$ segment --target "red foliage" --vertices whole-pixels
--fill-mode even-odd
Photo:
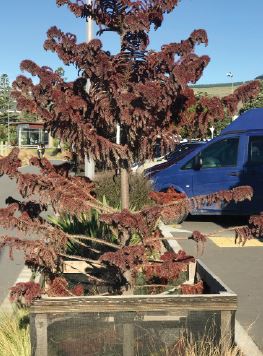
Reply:
[[[11,287],[10,290],[10,301],[13,302],[17,303],[24,306],[30,306],[34,300],[41,297],[42,291],[40,286],[39,283],[31,282],[19,282],[21,283],[16,283],[15,286]]]
[[[149,194],[150,198],[156,202],[157,203],[162,205],[165,204],[182,199],[185,199],[186,197],[187,196],[183,193],[178,192],[173,189],[175,188],[168,188],[166,192],[152,192]]]
[[[1,236],[0,250],[4,247],[9,247],[9,255],[12,260],[13,258],[13,249],[24,251],[24,256],[25,262],[34,270],[38,269],[41,271],[56,272],[60,267],[61,262],[58,255],[63,251],[61,248],[59,249],[52,245],[52,240],[51,242],[47,242],[39,240],[22,240],[18,238],[7,236]]]
[[[162,238],[162,234],[160,230],[158,229],[155,230],[150,236],[144,237],[143,242],[143,243],[146,248],[146,249],[150,251],[150,255],[153,253],[160,253],[161,251],[162,244],[160,239]]]
[[[192,239],[196,242],[206,242],[207,240],[206,236],[198,231],[193,231],[192,236],[189,238]]]
[[[152,280],[157,278],[159,280],[163,283],[173,282],[178,278],[181,272],[185,272],[187,269],[187,265],[191,262],[195,261],[194,257],[187,255],[184,251],[180,250],[178,253],[172,252],[167,252],[162,255],[161,258],[162,263],[149,263],[144,265],[143,268],[146,278],[149,282]]]
[[[195,52],[196,45],[209,43],[206,32],[200,29],[193,31],[188,38],[180,42],[164,45],[159,52],[147,50],[151,25],[156,29],[162,24],[163,15],[173,10],[179,2],[178,0],[149,0],[145,1],[125,0],[93,0],[90,6],[83,1],[57,0],[59,6],[65,5],[78,17],[93,18],[99,27],[98,35],[111,30],[121,36],[121,52],[115,55],[105,51],[100,40],[94,39],[88,43],[78,43],[75,35],[63,32],[55,26],[50,28],[44,45],[45,49],[56,53],[65,65],[75,65],[80,75],[74,82],[67,82],[55,71],[48,67],[41,67],[30,60],[21,62],[21,69],[38,78],[38,82],[20,75],[13,84],[13,95],[17,102],[18,109],[35,114],[42,119],[46,130],[63,141],[75,145],[77,154],[82,158],[86,155],[110,167],[127,167],[134,162],[142,162],[154,156],[156,144],[160,144],[162,154],[174,147],[181,128],[203,135],[213,121],[224,117],[226,108],[231,115],[237,107],[238,102],[256,95],[259,90],[258,82],[253,82],[236,90],[231,96],[221,99],[204,97],[196,98],[192,89],[187,84],[197,82],[210,60],[208,56],[198,56]],[[93,208],[102,213],[101,220],[118,230],[120,249],[116,252],[105,252],[100,259],[105,264],[115,266],[123,272],[143,269],[149,280],[157,278],[165,283],[175,280],[193,258],[181,251],[177,254],[165,253],[160,260],[153,261],[153,252],[160,253],[160,232],[156,230],[158,219],[186,214],[200,205],[250,199],[253,193],[248,186],[196,198],[189,199],[171,189],[166,193],[151,194],[158,205],[135,213],[125,210],[119,213],[97,201],[94,196],[94,184],[85,178],[70,176],[68,164],[55,167],[46,160],[31,159],[31,164],[40,169],[40,174],[22,174],[18,169],[21,163],[18,157],[18,150],[14,149],[6,158],[0,158],[0,176],[6,174],[17,181],[20,194],[27,201],[21,202],[9,199],[9,207],[0,210],[0,226],[17,229],[25,235],[36,232],[41,239],[35,241],[5,236],[1,237],[0,247],[9,246],[11,256],[14,247],[24,251],[26,261],[32,268],[55,274],[59,271],[61,262],[60,255],[65,252],[68,239],[67,235],[39,217],[40,212],[50,206],[58,214],[68,213],[79,216]],[[81,286],[69,291],[66,279],[56,277],[51,280],[47,294],[52,295],[71,295],[83,293]],[[134,231],[142,240],[138,246],[127,246]],[[121,125],[121,144],[116,144],[116,124]],[[192,237],[199,242],[205,239],[195,232]],[[91,88],[87,91],[87,79]]]
[[[15,175],[16,176],[18,168],[21,166],[21,160],[18,158],[19,150],[18,148],[14,148],[8,156],[4,157],[0,157],[0,177],[5,174],[9,175],[12,179]]]
[[[112,30],[121,36],[121,53],[113,55],[103,50],[101,40],[94,39],[88,43],[77,44],[76,36],[62,31],[55,27],[50,28],[44,45],[45,49],[55,52],[66,65],[74,64],[82,75],[73,82],[67,83],[58,74],[47,67],[41,67],[29,60],[21,62],[21,69],[40,79],[38,84],[23,76],[19,76],[14,83],[14,95],[18,103],[18,108],[35,113],[42,118],[47,130],[64,141],[75,143],[77,151],[83,158],[85,154],[108,165],[118,166],[120,164],[144,161],[154,156],[154,147],[161,142],[161,152],[164,153],[175,146],[175,135],[183,127],[204,134],[212,121],[224,118],[224,105],[233,109],[226,97],[223,101],[217,98],[195,98],[193,90],[187,87],[188,83],[196,83],[210,59],[206,56],[199,56],[194,53],[196,45],[208,43],[206,31],[200,29],[193,31],[187,39],[180,42],[163,45],[160,52],[146,51],[149,42],[148,35],[152,23],[156,29],[162,24],[164,14],[173,10],[178,3],[178,0],[165,1],[161,2],[152,0],[145,2],[118,0],[117,4],[107,0],[94,1],[91,7],[82,2],[65,1],[59,0],[58,5],[66,5],[78,17],[92,17],[100,27],[98,34]],[[248,95],[244,89],[234,93],[235,103],[257,93],[257,83],[247,86]],[[115,144],[116,128],[117,123],[121,125],[121,145]],[[90,80],[91,86],[90,91],[86,92],[86,77]],[[173,125],[176,117],[176,126]]]
[[[160,214],[164,221],[169,221],[174,220],[178,217],[186,215],[192,211],[205,205],[220,204],[223,202],[229,202],[231,201],[238,202],[246,200],[251,200],[253,193],[253,189],[248,186],[241,186],[225,191],[221,191],[207,195],[199,196],[191,198],[186,197],[186,195],[182,193],[177,192],[172,188],[167,189],[167,192],[154,192],[150,193],[150,197],[154,200],[161,205],[161,209]]]
[[[100,261],[105,262],[111,265],[113,265],[117,267],[123,272],[127,271],[128,270],[134,270],[141,266],[142,265],[147,261],[146,251],[144,246],[142,245],[137,245],[135,246],[131,246],[123,247],[119,250],[116,252],[108,252],[104,254],[100,257]]]
[[[55,278],[51,280],[46,291],[46,292],[49,297],[64,296],[80,296],[84,294],[84,290],[83,285],[79,284],[73,287],[73,289],[69,289],[68,284],[68,283],[65,278],[61,277],[55,277]]]
[[[44,244],[48,244],[57,250],[64,249],[68,241],[68,237],[61,229],[54,227],[50,224],[41,218],[33,216],[33,219],[27,211],[23,211],[20,215],[18,214],[19,204],[13,203],[6,208],[0,209],[0,225],[6,229],[17,229],[25,235],[30,235],[33,233],[37,234],[38,236],[42,238]],[[0,239],[0,246],[7,243],[8,240],[13,247],[13,240],[8,239],[4,239],[1,241]],[[25,241],[21,240],[22,246],[24,242],[27,245],[31,241]]]
[[[154,228],[159,217],[161,213],[161,209],[157,207],[152,207],[150,208],[146,208],[139,212],[134,213],[126,209],[122,211],[117,213],[107,214],[103,214],[100,216],[100,220],[112,226],[122,232],[127,233],[131,238],[132,233],[137,232],[143,237],[150,235]]]
[[[254,238],[262,238],[263,234],[263,213],[259,214],[261,215],[255,215],[250,217],[249,221],[248,226],[244,226],[235,229],[236,238],[235,236],[235,243],[241,244],[243,246],[245,245],[246,241],[251,239]]]
[[[253,196],[253,189],[249,186],[240,186],[229,190],[221,191],[204,196],[200,196],[192,198],[191,197],[192,209],[194,209],[200,207],[206,204],[206,205],[219,204],[222,202],[226,202],[228,203],[232,201],[237,202],[241,202],[245,200],[251,200]]]
[[[204,290],[204,286],[203,281],[200,281],[192,285],[188,284],[182,284],[181,287],[181,293],[184,294],[203,294]]]

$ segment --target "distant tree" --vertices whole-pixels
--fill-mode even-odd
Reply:
[[[62,77],[64,77],[65,71],[62,67],[59,67],[54,71]]]
[[[240,114],[241,113],[250,109],[257,108],[262,108],[263,106],[263,80],[261,80],[261,88],[259,93],[257,97],[251,99],[243,105],[242,109],[240,110]]]

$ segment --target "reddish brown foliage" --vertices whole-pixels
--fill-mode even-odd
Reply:
[[[17,169],[20,165],[20,161],[17,157],[19,152],[17,149],[14,149],[4,160],[0,160],[0,173],[10,175],[10,178],[15,178],[18,184],[19,191],[23,198],[31,199],[33,200],[38,196],[38,208],[45,210],[46,205],[51,205],[54,211],[61,213],[69,212],[76,215],[89,211],[92,206],[99,208],[102,204],[96,201],[94,197],[94,185],[87,177],[74,177],[68,176],[67,166],[53,166],[48,160],[44,159],[40,160],[36,158],[32,158],[30,161],[31,164],[39,168],[41,174],[20,173]]]
[[[181,272],[185,272],[187,269],[187,265],[191,262],[195,261],[194,257],[187,255],[184,251],[180,250],[178,253],[172,252],[167,252],[162,255],[161,258],[162,263],[149,263],[144,265],[143,268],[146,278],[149,282],[155,279],[159,280],[163,283],[174,282],[179,276]]]
[[[198,231],[193,231],[192,236],[189,238],[192,239],[196,242],[206,242],[207,240],[206,236]]]
[[[192,235],[187,239],[193,239],[196,243],[197,249],[197,256],[202,255],[204,251],[204,245],[207,240],[206,236],[200,232],[198,231],[193,231]]]
[[[88,43],[77,44],[76,36],[62,31],[55,27],[50,28],[44,45],[45,49],[55,52],[66,65],[73,64],[82,75],[73,82],[67,83],[58,74],[47,67],[41,67],[29,60],[21,62],[21,69],[39,78],[38,85],[24,76],[19,76],[14,83],[14,95],[18,103],[18,107],[37,114],[41,118],[49,131],[64,141],[75,143],[77,151],[82,157],[86,154],[108,165],[117,166],[124,163],[141,162],[153,157],[156,144],[161,143],[161,152],[163,153],[175,146],[175,135],[183,127],[205,135],[208,127],[215,119],[223,119],[225,106],[232,112],[239,101],[256,94],[258,90],[256,83],[250,84],[245,88],[234,93],[232,97],[221,100],[217,98],[195,98],[193,90],[186,86],[190,83],[196,83],[210,59],[206,56],[199,56],[194,53],[196,45],[209,43],[206,32],[200,29],[193,31],[187,39],[180,42],[164,45],[159,52],[146,51],[149,43],[148,34],[152,23],[156,29],[162,24],[164,14],[173,10],[178,3],[178,0],[165,1],[161,2],[152,0],[145,2],[118,0],[117,3],[106,0],[94,1],[91,7],[81,1],[59,0],[58,5],[66,5],[78,17],[92,17],[100,27],[99,35],[106,31],[113,31],[120,35],[121,45],[121,52],[114,56],[103,50],[101,40],[94,39]],[[121,124],[121,145],[116,144],[116,123]],[[86,91],[86,78],[90,79],[91,87],[89,92]],[[176,126],[173,125],[176,117]]]
[[[127,233],[131,238],[132,233],[137,232],[143,237],[150,235],[152,231],[155,227],[155,225],[161,213],[161,209],[156,207],[152,207],[150,208],[146,208],[139,212],[134,213],[126,209],[121,212],[109,214],[101,214],[100,220],[112,226],[122,232]]]
[[[15,286],[11,287],[10,290],[10,301],[13,302],[20,304],[18,305],[26,306],[30,306],[34,300],[41,297],[42,291],[40,286],[39,283],[31,282],[19,282],[21,283],[16,283]]]
[[[179,217],[186,215],[192,211],[205,205],[220,204],[223,202],[227,202],[227,203],[231,201],[238,202],[246,200],[251,200],[253,193],[253,189],[248,186],[241,186],[225,191],[221,191],[207,195],[188,198],[182,193],[175,191],[174,188],[170,188],[165,192],[154,192],[150,193],[151,198],[161,205],[160,215],[165,222],[168,221],[174,220]]]
[[[0,209],[0,225],[6,229],[17,229],[24,235],[30,235],[33,233],[37,234],[43,241],[43,243],[54,247],[56,251],[63,250],[66,245],[68,240],[67,236],[61,229],[54,227],[50,224],[41,218],[33,216],[33,219],[27,211],[23,211],[20,215],[18,214],[19,204],[13,203],[6,208]],[[0,244],[4,244],[3,239]],[[26,241],[20,241],[24,243],[26,243]],[[34,241],[27,241],[29,243]],[[31,205],[28,206],[31,207]]]
[[[192,285],[188,284],[182,284],[181,287],[181,293],[184,294],[202,294],[204,290],[203,280],[198,282]]]
[[[200,207],[204,205],[221,204],[221,202],[226,202],[228,203],[232,201],[237,202],[241,202],[245,200],[251,200],[253,196],[253,189],[249,186],[239,186],[241,187],[237,187],[230,190],[221,191],[204,196],[200,196],[192,198],[191,199],[192,205],[192,209],[194,209]]]
[[[21,160],[18,158],[19,150],[18,148],[14,148],[8,156],[0,158],[0,177],[5,174],[9,175],[11,178],[15,176],[17,173],[18,168],[21,166]]]
[[[127,271],[128,270],[134,270],[145,263],[147,260],[146,251],[144,246],[142,245],[130,246],[124,247],[119,250],[116,252],[109,252],[104,254],[100,257],[100,261],[105,262],[111,265],[113,265],[117,267],[123,272]]]
[[[162,46],[160,52],[148,51],[150,25],[156,29],[162,24],[163,15],[173,10],[180,1],[176,0],[161,1],[157,0],[138,1],[132,0],[92,0],[92,7],[83,1],[57,0],[58,6],[65,5],[78,17],[93,18],[99,26],[99,35],[106,31],[113,31],[120,35],[121,51],[115,55],[103,50],[101,40],[94,39],[88,43],[78,43],[75,35],[63,32],[56,27],[50,27],[44,48],[56,53],[65,65],[75,65],[80,76],[73,82],[67,82],[55,71],[47,67],[41,67],[29,60],[21,62],[21,69],[38,78],[39,82],[20,75],[13,84],[13,94],[19,109],[34,114],[43,120],[46,129],[54,136],[69,144],[74,144],[78,155],[91,157],[107,166],[127,167],[133,162],[142,162],[154,156],[156,144],[160,144],[161,154],[175,147],[178,135],[182,128],[202,136],[214,120],[223,118],[226,110],[231,114],[237,109],[237,103],[257,94],[260,85],[254,82],[240,88],[230,96],[222,99],[203,97],[196,98],[188,84],[196,82],[209,62],[209,57],[195,54],[196,45],[209,43],[206,32],[200,29],[194,31],[183,41]],[[189,199],[171,189],[165,194],[151,194],[159,205],[134,213],[124,210],[121,214],[95,200],[93,183],[84,178],[70,176],[67,163],[56,168],[46,160],[31,159],[31,164],[40,169],[40,174],[22,174],[18,169],[21,165],[16,148],[5,158],[0,158],[0,175],[7,174],[18,182],[19,191],[26,202],[10,201],[9,207],[0,210],[0,224],[6,228],[15,228],[26,234],[37,233],[41,239],[34,241],[6,236],[1,238],[0,247],[9,246],[11,256],[14,247],[24,251],[26,262],[33,268],[55,273],[59,272],[61,260],[60,255],[65,252],[68,236],[39,217],[40,211],[50,206],[59,214],[67,213],[79,216],[93,208],[102,213],[101,220],[118,230],[120,249],[116,252],[106,252],[101,257],[102,262],[124,272],[143,269],[149,280],[156,278],[163,282],[174,281],[193,259],[181,251],[177,254],[165,253],[160,260],[153,261],[153,252],[160,254],[159,231],[155,232],[158,219],[185,214],[202,205],[250,199],[253,193],[248,187],[236,188],[231,191],[212,194],[207,197]],[[49,295],[69,295],[81,293],[81,286],[69,291],[67,281],[57,276],[50,281]],[[133,232],[140,236],[141,242],[136,246],[128,246]],[[121,126],[121,145],[116,144],[116,124]],[[193,238],[199,242],[205,240],[195,232]],[[87,79],[91,88],[87,91]],[[33,207],[37,208],[32,214]]]
[[[77,295],[75,296],[80,296],[84,294],[84,291],[83,286],[79,284],[73,287],[75,288],[69,290],[68,283],[65,278],[61,277],[57,277],[50,281],[50,282],[47,289],[46,290],[47,295],[51,297],[62,296],[72,296]]]
[[[240,227],[235,229],[236,236],[235,239],[235,243],[241,244],[243,246],[245,245],[246,241],[251,239],[254,238],[262,238],[263,236],[263,213],[259,214],[261,215],[255,215],[250,217],[249,221],[248,226]]]
[[[150,255],[152,253],[156,253],[156,252],[160,253],[161,251],[162,244],[160,239],[162,238],[162,234],[160,230],[157,228],[151,235],[144,238],[143,241],[144,246],[150,251]]]
[[[14,249],[23,251],[26,264],[34,270],[37,270],[49,272],[56,272],[60,267],[61,262],[58,255],[63,251],[60,247],[59,250],[53,243],[52,241],[47,242],[39,240],[22,240],[18,238],[7,236],[1,236],[0,250],[4,247],[9,248],[9,255],[13,260],[13,251]]]
[[[166,192],[152,192],[149,194],[150,198],[156,202],[157,203],[162,205],[175,201],[186,198],[186,195],[183,193],[178,192],[173,189],[175,188],[168,188]]]

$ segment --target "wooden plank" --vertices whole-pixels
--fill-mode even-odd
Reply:
[[[124,324],[123,325],[123,356],[135,356],[135,338],[134,325],[130,323],[126,323]]]
[[[225,347],[225,350],[222,350],[223,353],[230,349],[231,346],[233,346],[235,337],[235,312],[231,311],[221,311],[221,334],[222,346]]]
[[[222,282],[219,277],[212,273],[204,263],[199,260],[197,260],[197,262],[196,271],[201,278],[205,283],[207,287],[208,287],[211,294],[217,294],[223,292],[230,293],[228,294],[236,295],[233,291]]]
[[[215,294],[213,295],[181,295],[169,296],[165,295],[159,296],[154,295],[144,296],[108,296],[100,297],[96,296],[80,297],[68,297],[46,298],[41,299],[34,302],[31,308],[31,313],[49,313],[84,312],[100,312],[145,311],[156,311],[195,310],[237,310],[237,296],[235,295],[225,293],[222,295]]]
[[[37,314],[35,318],[36,341],[36,349],[34,355],[35,356],[48,356],[48,347],[47,328],[47,315],[45,314]]]
[[[82,261],[65,261],[63,266],[64,268],[63,273],[68,274],[75,274],[80,273],[78,274],[85,273],[87,268],[91,266],[86,263],[88,262]]]

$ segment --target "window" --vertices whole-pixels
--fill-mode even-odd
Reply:
[[[251,136],[249,139],[248,159],[248,163],[253,164],[259,164],[257,163],[263,164],[263,136]]]
[[[48,133],[46,132],[41,128],[37,129],[27,128],[22,128],[20,132],[21,138],[21,144],[24,145],[36,145],[41,142],[47,145],[49,141],[48,138]]]
[[[202,168],[216,168],[232,166],[236,166],[237,164],[238,150],[239,138],[226,138],[210,145],[205,149],[198,154],[202,160]],[[181,169],[193,169],[194,165],[195,157],[187,162]]]

